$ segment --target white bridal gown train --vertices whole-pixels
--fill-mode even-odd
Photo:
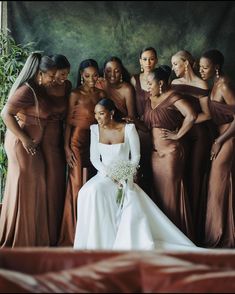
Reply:
[[[99,172],[83,186],[79,192],[78,196],[77,211],[77,222],[74,245],[74,248],[81,249],[86,249],[107,250],[111,249],[120,250],[139,250],[166,249],[199,250],[166,216],[137,184],[133,183],[127,184],[126,194],[122,211],[116,202],[117,185],[107,176],[105,167],[110,165],[115,160],[129,160],[131,155],[131,162],[138,163],[140,158],[139,138],[136,130],[134,124],[126,124],[125,129],[124,143],[108,145],[99,142],[99,125],[91,125],[91,145],[90,150],[92,163]]]

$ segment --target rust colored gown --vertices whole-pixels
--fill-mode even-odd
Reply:
[[[128,111],[126,106],[126,102],[125,101],[118,91],[119,90],[111,87],[107,87],[106,84],[105,80],[101,79],[99,79],[96,84],[96,86],[97,88],[102,90],[106,93],[107,97],[113,101],[116,107],[120,112],[123,117],[125,117],[128,115]]]
[[[235,137],[232,137],[225,141],[216,158],[212,160],[208,188],[208,198],[205,229],[205,246],[210,247],[235,248],[235,202]],[[219,133],[222,134],[233,120],[233,116],[235,113],[235,105],[228,105],[221,102],[213,101],[209,100],[209,106],[213,121],[217,124]]]
[[[206,121],[194,125],[184,137],[184,144],[186,160],[185,175],[189,201],[190,204],[195,235],[195,243],[201,246],[203,239],[205,222],[207,186],[209,169],[210,165],[209,157],[212,141],[211,128],[212,126],[210,121]],[[202,112],[199,100],[202,97],[208,96],[209,91],[204,89],[188,85],[181,84],[179,85],[171,85],[172,89],[180,93],[184,99],[188,101],[196,113],[198,114]]]
[[[152,153],[153,184],[155,196],[155,202],[159,207],[176,226],[190,238],[193,238],[193,233],[190,210],[184,180],[185,155],[183,146],[181,141],[165,140],[161,139],[161,128],[164,128],[173,131],[181,127],[184,118],[182,115],[173,104],[180,99],[178,95],[171,93],[166,99],[159,104],[156,108],[152,109],[150,99],[147,100],[145,109],[144,118],[145,123],[152,131],[153,148]]]
[[[48,213],[50,244],[51,246],[55,246],[58,241],[63,212],[65,197],[66,175],[66,162],[64,148],[64,123],[66,115],[68,99],[71,89],[71,85],[70,81],[66,80],[65,83],[64,95],[60,96],[49,94],[48,99],[51,105],[51,114],[48,118],[46,127],[45,128],[42,143],[42,147],[46,165],[47,191]]]
[[[14,94],[7,102],[10,108],[21,109],[16,116],[19,125],[28,135],[38,143],[37,151],[35,155],[28,154],[24,148],[20,140],[9,130],[7,130],[5,140],[5,148],[8,159],[8,171],[2,209],[0,219],[0,245],[9,247],[30,246],[49,246],[48,220],[47,215],[46,182],[46,175],[45,162],[41,148],[41,142],[46,121],[49,114],[49,108],[44,99],[45,95],[40,88],[33,83],[29,84],[34,89],[38,102],[37,104],[32,89],[25,84],[18,88]]]
[[[77,159],[77,166],[73,168],[69,168],[64,210],[63,215],[62,224],[58,246],[72,246],[74,241],[75,231],[77,219],[77,199],[78,193],[80,189],[86,181],[94,175],[96,171],[90,161],[90,125],[96,123],[94,114],[94,110],[96,103],[92,101],[88,103],[84,104],[76,104],[72,112],[73,113],[68,113],[67,123],[68,123],[72,126],[71,133],[70,146]]]
[[[140,160],[140,164],[138,181],[138,185],[151,197],[152,193],[153,193],[152,188],[152,176],[151,159],[152,143],[151,132],[145,132],[137,127],[137,131],[140,139],[140,153],[141,155]],[[140,79],[140,78],[139,74],[134,75],[134,76],[136,83],[135,89],[136,97],[135,102],[136,100],[136,105],[137,115],[140,120],[143,121],[143,117],[145,108],[146,100],[147,100],[149,96],[149,92],[146,91],[141,88]]]

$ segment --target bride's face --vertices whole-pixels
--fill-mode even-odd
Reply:
[[[111,115],[110,111],[105,108],[104,106],[97,104],[95,107],[94,114],[95,112],[95,118],[100,126],[103,127],[104,127],[110,123],[111,119]]]

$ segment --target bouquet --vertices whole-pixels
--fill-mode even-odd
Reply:
[[[133,179],[137,171],[138,165],[135,164],[128,160],[119,160],[111,163],[111,165],[107,168],[107,172],[109,176],[112,180],[118,184],[118,188],[117,192],[116,201],[119,206],[121,205],[121,209],[123,206],[125,194],[125,188],[128,181],[129,180],[133,181]]]

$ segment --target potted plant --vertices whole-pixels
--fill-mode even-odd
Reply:
[[[11,35],[11,33],[9,29],[5,30],[0,30],[0,111],[1,111],[6,102],[8,95],[12,85],[16,79],[20,72],[26,60],[29,55],[33,50],[34,43],[32,42],[28,43],[24,45],[20,44],[16,44],[15,40]],[[5,138],[6,127],[0,116],[0,212],[1,210],[1,206],[5,184],[7,169],[7,158],[4,147],[4,136]]]

